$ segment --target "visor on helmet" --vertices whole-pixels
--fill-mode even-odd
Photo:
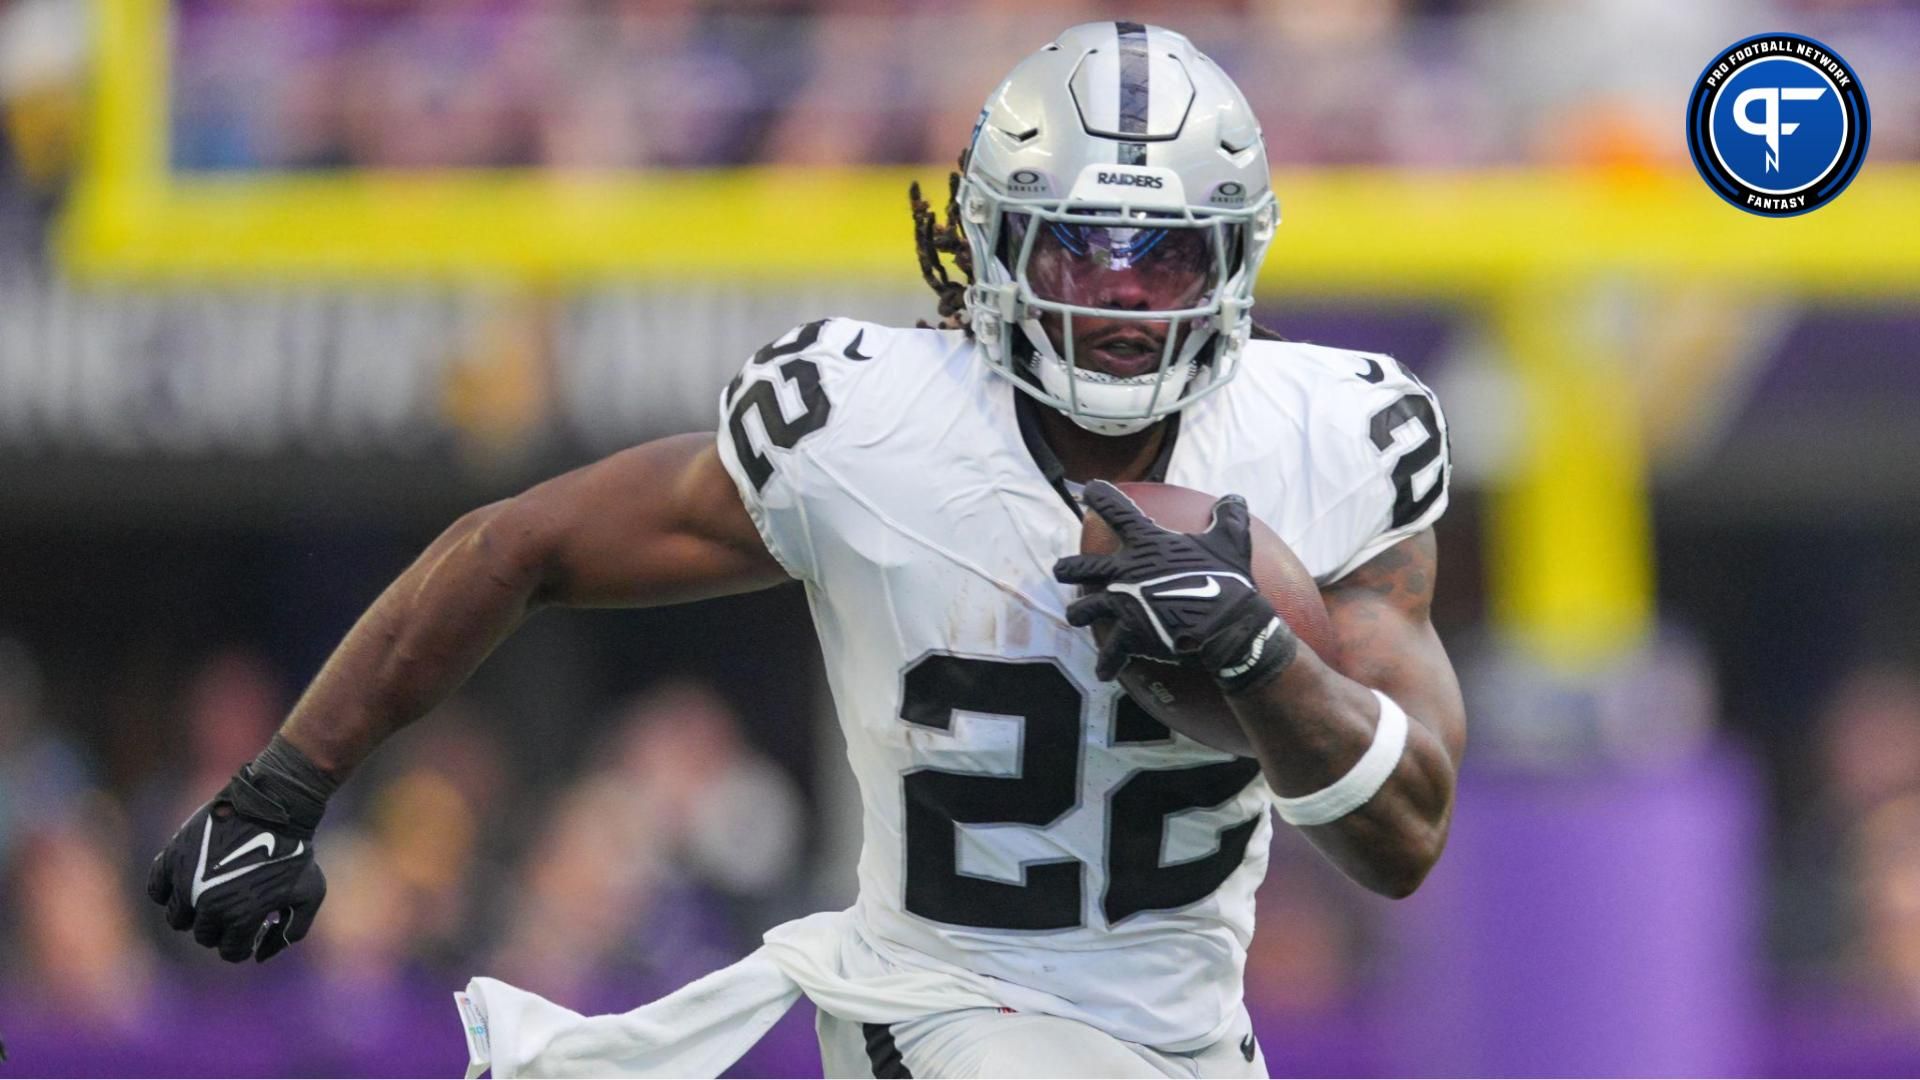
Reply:
[[[1183,224],[1116,226],[1049,220],[1040,222],[1030,250],[1026,248],[1027,232],[1034,227],[1030,214],[1008,214],[1009,240],[1025,263],[1026,275],[1035,299],[1080,307],[1128,311],[1180,311],[1200,305],[1218,284],[1225,267],[1218,250],[1218,230],[1207,225]]]
[[[1036,242],[1028,267],[1028,277],[1038,298],[1094,307],[1125,309],[1175,310],[1193,307],[1210,290],[1213,262],[1208,236],[1194,229],[1094,227],[1050,222]]]

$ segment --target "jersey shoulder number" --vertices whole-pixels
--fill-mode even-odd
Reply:
[[[800,498],[807,485],[805,452],[825,438],[842,410],[852,381],[877,358],[884,329],[851,320],[824,319],[802,324],[756,351],[720,395],[718,441],[720,456],[771,552],[796,577],[809,577],[810,560]]]
[[[1318,527],[1334,568],[1320,579],[1323,585],[1340,577],[1392,545],[1431,526],[1446,509],[1451,466],[1448,427],[1435,395],[1415,374],[1391,356],[1306,345],[1300,357],[1309,366],[1314,438],[1323,451],[1313,455],[1327,471],[1321,478],[1330,509]]]
[[[1415,375],[1390,356],[1359,354],[1355,357],[1366,366],[1357,375],[1382,391],[1369,403],[1368,438],[1375,450],[1393,462],[1389,475],[1395,493],[1388,524],[1390,529],[1401,529],[1424,519],[1446,493],[1451,465],[1447,429],[1433,392]]]
[[[731,380],[721,398],[726,435],[731,442],[736,460],[755,491],[762,491],[775,472],[768,449],[792,450],[800,440],[826,426],[832,414],[832,404],[824,388],[818,357],[807,355],[817,349],[826,319],[808,323],[758,350],[740,373]]]

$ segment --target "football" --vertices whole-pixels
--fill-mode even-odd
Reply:
[[[1172,665],[1134,657],[1123,668],[1118,680],[1129,695],[1160,723],[1210,747],[1243,756],[1254,754],[1250,743],[1211,676],[1195,667]],[[1333,661],[1334,639],[1329,615],[1313,577],[1284,541],[1257,517],[1251,517],[1252,575],[1256,586],[1303,642],[1324,660]],[[1148,516],[1163,527],[1183,532],[1203,532],[1209,525],[1215,496],[1174,485],[1154,483],[1123,483],[1118,485]],[[1118,537],[1097,514],[1089,510],[1084,517],[1080,549],[1083,554],[1109,554],[1119,547]]]

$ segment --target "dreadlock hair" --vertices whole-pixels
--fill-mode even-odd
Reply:
[[[961,329],[971,335],[971,329],[964,318],[966,289],[975,279],[971,251],[961,228],[957,192],[968,161],[968,152],[963,150],[959,158],[959,171],[949,173],[949,194],[944,223],[923,196],[917,181],[908,188],[914,225],[917,256],[923,278],[938,296],[938,325],[918,322],[920,328]],[[951,257],[955,267],[965,280],[955,280],[942,258],[943,254]]]

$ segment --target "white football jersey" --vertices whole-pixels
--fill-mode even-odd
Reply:
[[[1082,522],[1029,411],[1043,408],[987,367],[962,332],[896,329],[840,319],[807,324],[759,352],[723,393],[718,449],[771,553],[806,587],[864,809],[857,923],[876,951],[903,964],[962,970],[992,979],[1009,1007],[1076,1018],[1128,1041],[1174,1050],[1214,1042],[1239,1013],[1244,962],[1270,836],[1269,793],[1257,766],[1171,733],[1095,673],[1093,636],[1064,621],[1073,590],[1053,580],[1054,560],[1078,550]],[[1235,381],[1182,413],[1154,478],[1214,494],[1239,493],[1324,585],[1437,520],[1447,504],[1446,426],[1428,390],[1388,357],[1287,342],[1251,341]]]

